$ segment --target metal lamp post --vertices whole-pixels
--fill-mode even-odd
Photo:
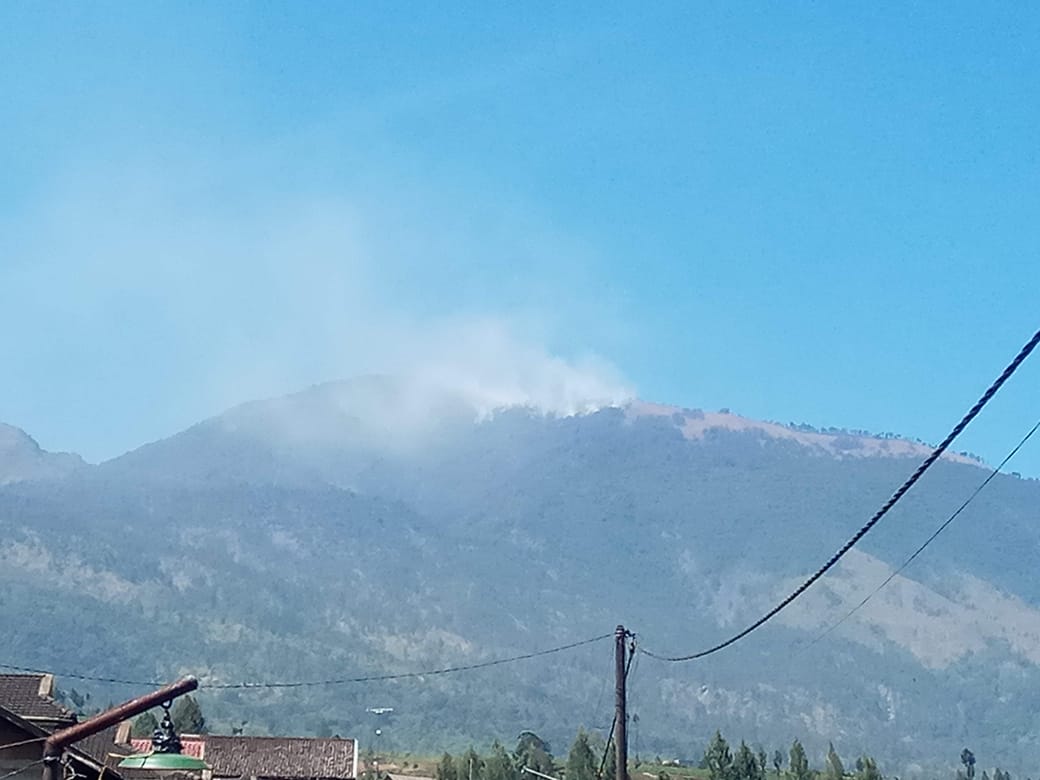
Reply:
[[[172,701],[175,697],[194,690],[199,686],[196,678],[189,676],[158,690],[127,702],[92,717],[83,722],[52,733],[43,743],[43,780],[61,780],[61,757],[65,748],[122,721],[140,714],[155,706]],[[178,755],[179,758],[199,762],[188,767],[179,763],[178,768],[201,768],[206,765],[197,759]],[[161,768],[151,763],[148,767]]]
[[[118,763],[120,768],[137,768],[161,770],[172,769],[205,769],[208,765],[201,759],[182,754],[182,744],[175,730],[170,714],[171,702],[167,701],[161,704],[164,714],[162,720],[153,733],[152,740],[153,749],[151,753],[129,756]]]

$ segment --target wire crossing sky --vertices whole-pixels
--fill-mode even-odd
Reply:
[[[898,488],[873,516],[830,558],[821,565],[818,570],[781,601],[754,622],[727,639],[705,649],[681,656],[666,656],[641,648],[642,652],[658,660],[670,662],[683,662],[700,659],[716,653],[729,647],[758,629],[795,601],[840,561],[905,495],[961,434],[1026,360],[1040,343],[1040,329],[1027,342],[978,400],[958,422],[942,441]],[[1020,444],[1000,465],[1004,463],[1018,451]],[[1033,434],[1032,429],[1021,442],[1024,443]],[[956,512],[946,525],[956,517]],[[982,485],[988,484],[989,478]]]

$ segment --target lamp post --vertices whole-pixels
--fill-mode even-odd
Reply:
[[[61,780],[61,755],[66,747],[163,703],[172,701],[176,697],[194,690],[198,688],[198,680],[192,676],[187,676],[176,682],[98,714],[82,722],[53,733],[44,741],[42,780]]]
[[[129,756],[118,763],[120,768],[137,768],[161,770],[170,769],[204,769],[208,767],[202,759],[181,754],[182,744],[175,730],[170,714],[171,701],[164,701],[161,705],[164,712],[163,719],[153,733],[152,740],[152,753]]]

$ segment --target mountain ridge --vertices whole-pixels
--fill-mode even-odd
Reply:
[[[209,681],[322,679],[417,671],[499,657],[601,634],[621,621],[657,652],[689,652],[724,638],[759,616],[840,546],[912,470],[915,458],[878,447],[879,457],[825,447],[735,415],[636,404],[571,417],[511,409],[480,419],[447,399],[435,426],[415,426],[415,404],[402,418],[370,381],[352,398],[350,383],[316,387],[272,402],[254,402],[107,462],[50,479],[18,481],[0,487],[0,619],[21,629],[0,638],[0,660],[89,673],[159,679],[190,670]],[[887,757],[894,768],[942,766],[966,744],[1014,769],[1040,750],[1028,692],[1040,679],[1040,587],[1030,574],[1028,551],[1040,547],[1040,484],[1001,474],[917,564],[865,608],[817,643],[807,644],[879,583],[985,476],[978,463],[944,458],[836,570],[772,623],[726,652],[691,666],[642,661],[633,672],[634,707],[644,725],[643,751],[694,755],[716,729],[765,745],[782,746],[796,736],[820,754],[832,740],[843,754],[869,751]],[[522,725],[559,742],[604,719],[594,705],[610,669],[609,649],[592,646],[556,657],[462,676],[358,685],[345,701],[337,688],[249,696],[203,691],[204,705],[217,726],[249,720],[255,733],[365,729],[364,701],[379,699],[401,713],[384,725],[384,745],[439,750],[501,736]],[[131,626],[113,653],[98,626]],[[53,633],[98,639],[55,647]]]

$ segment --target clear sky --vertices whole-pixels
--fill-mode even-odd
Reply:
[[[47,448],[75,450],[96,461],[174,432],[233,403],[368,371],[442,364],[464,382],[533,381],[549,387],[630,388],[644,398],[770,419],[892,431],[937,442],[1040,324],[1040,11],[1026,3],[853,4],[849,3],[506,4],[332,3],[45,3],[0,3],[0,419],[25,428]],[[1028,363],[958,444],[996,463],[1039,416],[1040,354]],[[1040,476],[1040,442],[1010,468]]]

